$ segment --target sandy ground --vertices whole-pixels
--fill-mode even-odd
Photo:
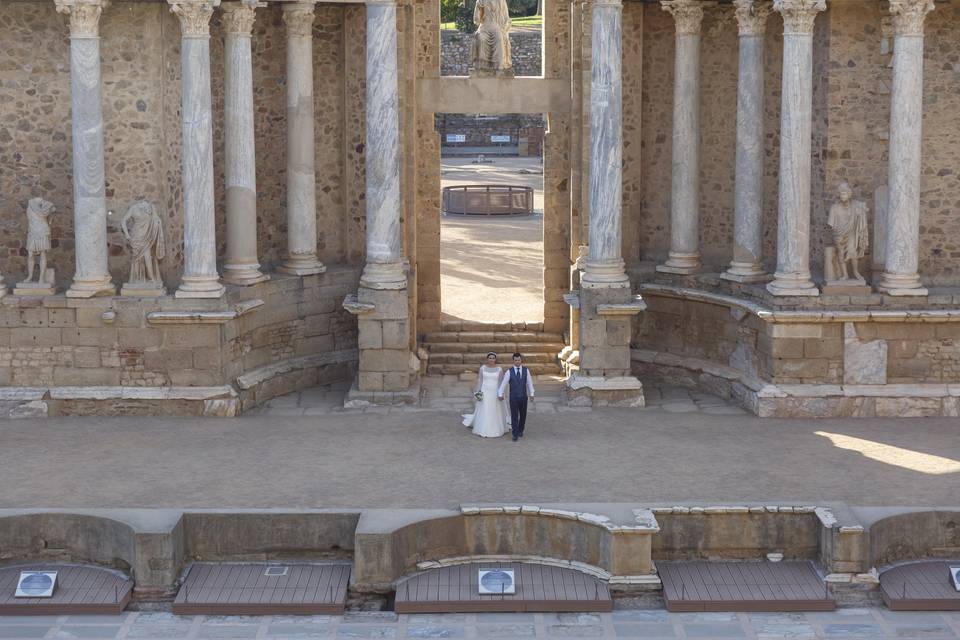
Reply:
[[[0,435],[0,507],[294,508],[299,507],[452,507],[462,502],[523,503],[603,502],[652,503],[695,501],[719,504],[817,504],[843,500],[852,505],[925,506],[958,504],[960,449],[956,419],[776,420],[742,415],[714,415],[666,402],[643,410],[601,410],[532,416],[522,441],[478,439],[460,425],[459,411],[425,411],[385,415],[255,416],[232,419],[207,418],[99,417],[4,421]]]
[[[442,312],[448,317],[489,322],[522,321],[543,321],[543,296],[542,273],[543,259],[542,218],[543,202],[542,175],[538,173],[520,174],[519,170],[542,171],[539,159],[517,158],[494,158],[494,164],[473,165],[471,159],[445,158],[442,165],[442,187],[469,184],[508,184],[534,187],[536,215],[506,218],[443,216],[441,227],[441,288]]]

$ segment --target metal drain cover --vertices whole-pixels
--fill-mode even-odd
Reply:
[[[266,568],[264,575],[267,576],[284,576],[288,574],[289,567],[283,566],[270,566]]]

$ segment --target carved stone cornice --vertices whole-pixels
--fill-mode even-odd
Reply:
[[[926,15],[934,9],[934,0],[889,0],[889,10],[893,17],[894,32],[896,36],[922,36],[924,32],[924,23]]]
[[[766,28],[767,20],[773,9],[772,3],[768,0],[734,0],[735,10],[740,36],[760,36],[764,35]]]
[[[108,6],[108,2],[104,0],[55,0],[57,12],[70,15],[70,38],[99,38],[99,19],[103,9]]]
[[[674,17],[677,35],[699,35],[701,31],[702,21],[705,9],[717,3],[709,0],[661,0],[661,6]]]
[[[310,1],[285,4],[284,3],[282,17],[286,27],[287,36],[290,37],[298,36],[303,37],[311,37],[315,15],[314,12],[314,2]]]
[[[596,7],[612,8],[617,9],[622,9],[622,0],[593,0],[592,5]]]
[[[253,0],[244,0],[240,2],[225,2],[220,6],[223,13],[223,26],[226,33],[236,34],[246,36],[250,36],[255,18],[255,9],[259,7],[263,7],[267,4]]]
[[[790,34],[811,35],[814,29],[815,19],[818,13],[826,10],[826,0],[774,0],[774,9],[782,15],[784,23],[784,35]]]
[[[167,0],[171,8],[171,12],[175,14],[179,20],[181,29],[181,37],[209,37],[209,23],[215,7],[219,6],[221,0]]]

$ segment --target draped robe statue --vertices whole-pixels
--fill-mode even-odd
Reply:
[[[506,0],[477,0],[474,11],[474,23],[478,25],[478,29],[474,36],[472,48],[472,63],[477,75],[486,76],[492,75],[509,77],[513,75],[509,34],[511,26]]]
[[[48,220],[49,215],[55,211],[55,206],[42,198],[36,197],[29,200],[27,208],[28,227],[26,247],[28,260],[28,276],[24,284],[29,283],[33,280],[34,266],[34,256],[39,255],[39,265],[37,283],[52,285],[52,282],[46,282],[47,275],[47,253],[51,248],[51,231]]]
[[[826,253],[825,275],[828,282],[854,280],[865,284],[865,280],[861,275],[858,268],[858,261],[866,255],[869,245],[869,238],[867,218],[867,206],[864,202],[852,199],[852,190],[846,182],[842,182],[838,188],[839,200],[831,206],[827,222],[833,236],[833,244]],[[848,263],[851,269],[848,273]]]
[[[161,221],[152,204],[143,200],[139,200],[130,206],[121,221],[121,229],[131,248],[131,265],[130,276],[126,288],[130,285],[138,289],[163,289],[159,268],[159,260],[165,256],[165,246]]]

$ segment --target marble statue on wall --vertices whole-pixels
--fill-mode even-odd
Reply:
[[[29,200],[26,211],[28,223],[26,244],[27,258],[27,278],[16,285],[14,291],[15,295],[52,295],[55,291],[54,286],[55,276],[54,269],[47,269],[47,253],[52,247],[50,224],[48,218],[56,209],[53,204],[40,197],[34,197]],[[35,256],[37,260],[37,279],[34,280]]]
[[[137,297],[161,296],[165,293],[160,274],[159,260],[165,257],[165,247],[162,222],[153,205],[145,200],[139,200],[131,204],[120,223],[123,234],[130,246],[131,252],[131,267],[128,282],[123,285],[121,295]]]
[[[477,0],[474,11],[474,21],[478,26],[472,46],[472,65],[477,75],[512,77],[513,73],[509,35],[511,24],[506,0]]]
[[[853,194],[848,182],[842,182],[838,187],[838,200],[830,208],[827,223],[832,233],[833,245],[825,248],[825,266],[824,271],[827,288],[842,286],[865,287],[867,283],[859,271],[858,261],[867,255],[869,247],[869,232],[867,218],[868,207],[865,202],[852,199]]]

